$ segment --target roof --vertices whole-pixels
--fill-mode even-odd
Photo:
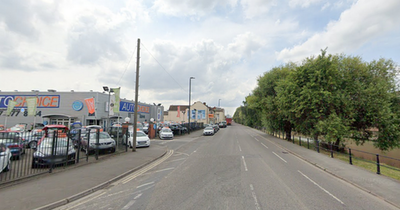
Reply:
[[[180,111],[184,111],[184,110],[188,109],[189,106],[187,105],[170,105],[168,112],[169,111],[177,111],[178,109],[178,107],[180,107]]]

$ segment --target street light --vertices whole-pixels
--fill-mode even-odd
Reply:
[[[194,77],[190,77],[189,82],[189,107],[188,118],[189,116],[188,122],[189,126],[188,130],[188,134],[190,134],[190,128],[191,130],[190,122],[191,114],[190,110],[191,102],[191,80],[196,78]]]
[[[110,88],[107,86],[103,86],[103,90],[106,92],[108,92],[108,109],[107,124],[106,129],[108,129],[108,125],[110,122],[110,110],[111,106],[110,101],[110,96],[111,92],[113,92],[112,88]]]

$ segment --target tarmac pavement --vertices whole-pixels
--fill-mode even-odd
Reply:
[[[153,144],[148,148],[138,148],[136,152],[130,152],[108,156],[100,160],[63,170],[57,171],[51,174],[42,175],[7,187],[0,188],[0,197],[1,209],[51,209],[80,198],[97,190],[106,187],[113,182],[134,171],[160,158],[166,154],[167,147]],[[328,156],[316,152],[264,133],[260,131],[253,129],[254,132],[278,146],[284,151],[288,152],[343,180],[390,203],[400,209],[400,182],[390,178],[370,172],[358,167]],[[194,135],[198,136],[198,133],[193,133]]]

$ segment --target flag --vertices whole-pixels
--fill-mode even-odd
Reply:
[[[114,96],[115,98],[114,102],[113,111],[115,113],[119,113],[120,105],[120,88],[111,88],[112,92],[114,92]]]
[[[37,105],[37,97],[29,97],[27,98],[26,99],[27,102],[28,116],[34,116],[36,115]]]
[[[93,96],[92,98],[86,98],[85,101],[86,104],[88,109],[89,114],[94,114],[95,112],[95,104]]]
[[[18,102],[14,101],[9,100],[8,103],[6,115],[9,116],[14,108],[17,104],[17,103]]]
[[[180,117],[180,106],[178,106],[177,110],[178,114],[177,112],[177,117]]]

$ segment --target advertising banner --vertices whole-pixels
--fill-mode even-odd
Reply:
[[[197,119],[200,119],[198,120],[202,119],[206,119],[206,110],[198,110],[197,113],[198,111],[197,115]]]
[[[86,98],[85,101],[86,104],[88,109],[89,114],[92,114],[92,116],[95,112],[95,102],[93,97],[91,98]]]
[[[26,98],[28,112],[28,116],[35,116],[37,108],[37,97],[28,97],[30,98]]]
[[[8,117],[11,113],[11,112],[17,104],[17,102],[15,101],[8,101],[7,112],[6,113]]]
[[[111,88],[111,89],[114,93],[115,98],[114,103],[113,112],[115,113],[119,113],[120,109],[119,104],[120,106],[120,88]]]

